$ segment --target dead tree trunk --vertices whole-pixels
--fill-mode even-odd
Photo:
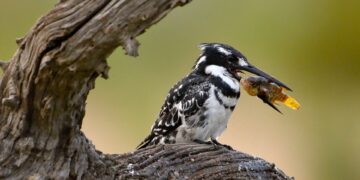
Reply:
[[[116,47],[122,46],[130,56],[136,56],[139,43],[134,38],[161,19],[175,7],[187,4],[186,0],[62,0],[48,14],[41,18],[28,34],[22,39],[17,40],[19,48],[9,63],[1,62],[0,67],[5,71],[0,83],[0,179],[6,178],[13,179],[46,179],[50,178],[61,179],[119,179],[132,178],[137,179],[146,178],[155,179],[180,178],[200,179],[217,178],[251,178],[288,179],[288,177],[273,165],[263,160],[239,152],[231,151],[218,147],[191,144],[185,145],[169,145],[152,147],[126,154],[118,155],[105,154],[96,150],[80,130],[85,111],[85,103],[88,93],[94,86],[95,79],[100,75],[106,79],[109,68],[106,59]]]

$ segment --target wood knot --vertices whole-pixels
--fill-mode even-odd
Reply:
[[[9,107],[13,108],[17,108],[19,106],[20,102],[20,101],[19,97],[18,97],[14,95],[10,95],[9,97],[5,98],[2,99],[2,104]]]
[[[4,61],[0,60],[0,68],[5,72],[9,65],[9,62],[8,61]]]
[[[96,66],[95,71],[100,75],[101,75],[102,78],[107,79],[108,79],[109,75],[108,77],[108,73],[110,68],[107,63],[106,60],[103,60]]]
[[[192,1],[190,0],[180,0],[179,2],[179,6],[183,6]]]
[[[20,38],[16,38],[16,42],[20,49],[24,49],[25,45],[26,44],[22,42],[24,42],[24,37]]]
[[[4,106],[8,106],[8,107],[16,109],[20,104],[20,99],[18,95],[18,89],[13,80],[11,78],[8,83],[7,89],[8,91],[8,97],[6,97],[2,99],[2,103]]]
[[[132,37],[128,37],[127,40],[126,38],[123,44],[123,47],[126,52],[127,55],[133,56],[135,57],[139,55],[138,52],[138,48],[140,44],[136,39]]]

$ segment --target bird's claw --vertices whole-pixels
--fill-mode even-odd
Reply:
[[[234,150],[230,145],[223,144],[219,142],[215,139],[211,138],[210,142],[213,144],[217,146],[221,146],[231,151],[235,151]]]
[[[212,145],[213,143],[210,141],[204,141],[196,139],[195,138],[194,142],[200,144]]]
[[[195,143],[202,144],[212,145],[216,147],[220,146],[225,148],[231,151],[235,151],[234,150],[231,146],[224,144],[223,144],[219,142],[215,139],[211,139],[210,141],[205,141],[197,140],[198,139],[194,140]]]

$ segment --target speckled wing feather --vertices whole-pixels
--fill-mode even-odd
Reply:
[[[191,74],[182,80],[177,83],[170,91],[161,110],[158,118],[153,126],[150,135],[136,148],[140,149],[150,145],[159,143],[162,138],[166,137],[172,133],[176,133],[176,129],[182,124],[181,118],[187,118],[197,113],[201,108],[205,101],[208,97],[208,91],[210,87],[204,76],[197,75]]]

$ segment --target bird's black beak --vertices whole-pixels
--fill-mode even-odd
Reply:
[[[252,65],[247,62],[239,65],[239,69],[242,70],[258,75],[265,78],[271,82],[272,82],[278,85],[279,86],[284,88],[290,91],[292,91],[289,87],[280,81],[271,76],[264,72]]]

